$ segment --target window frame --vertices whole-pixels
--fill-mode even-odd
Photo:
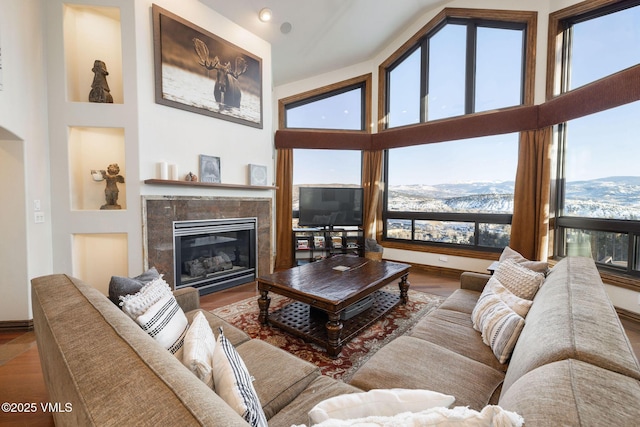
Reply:
[[[318,129],[324,131],[336,131],[348,133],[371,133],[371,84],[372,78],[371,74],[366,74],[361,76],[335,83],[288,97],[279,99],[278,104],[279,129],[303,130],[306,129],[316,129],[318,128],[287,128],[286,123],[286,114],[288,109],[307,104],[347,92],[354,89],[360,88],[362,91],[361,130],[337,129]],[[303,141],[298,148],[318,148],[305,144]]]
[[[384,191],[382,199],[382,239],[386,244],[390,243],[398,248],[430,252],[436,250],[440,252],[445,249],[456,251],[463,250],[475,255],[471,257],[482,257],[481,253],[499,253],[503,251],[504,247],[492,247],[479,244],[480,230],[481,224],[511,225],[513,214],[449,212],[435,212],[393,211],[388,210],[388,203],[389,191]],[[427,241],[415,239],[415,221],[439,221],[475,223],[474,245],[457,244]],[[393,219],[410,220],[412,225],[412,238],[408,240],[388,237],[387,232],[387,221]],[[384,151],[383,168],[383,181],[388,187],[389,177],[389,149]]]
[[[422,49],[421,62],[421,90],[420,123],[426,123],[426,98],[428,79],[426,68],[428,64],[428,38],[449,23],[470,25],[474,26],[472,42],[467,41],[467,55],[474,54],[477,29],[480,24],[498,28],[516,28],[523,31],[523,55],[521,104],[517,106],[510,106],[503,109],[530,105],[534,104],[535,69],[535,48],[537,21],[537,12],[494,10],[482,10],[445,8],[433,19],[384,62],[379,66],[379,128],[382,132],[400,127],[388,128],[388,117],[390,94],[389,80],[390,72],[417,49]],[[379,237],[386,247],[424,252],[431,252],[486,259],[493,259],[504,249],[478,245],[480,224],[511,224],[513,214],[440,213],[428,212],[401,212],[388,210],[388,192],[384,190],[381,205],[382,230],[379,231]],[[466,245],[416,240],[413,232],[416,220],[442,220],[462,222],[473,222],[475,226],[474,245]],[[387,238],[387,223],[388,219],[406,219],[412,221],[412,240]],[[475,93],[467,90],[465,94],[465,115],[483,114],[487,112],[473,113]],[[383,169],[383,183],[388,183],[389,164],[389,149],[384,152]],[[468,71],[470,67],[466,67],[466,85],[470,80],[475,80],[475,74]]]
[[[474,33],[474,43],[467,42],[467,57],[475,50],[475,36],[479,24],[489,27],[510,29],[522,29],[524,33],[523,42],[522,89],[520,106],[534,105],[536,32],[537,22],[537,12],[501,10],[444,8],[441,12],[379,66],[379,90],[380,98],[378,106],[379,130],[394,129],[389,127],[388,118],[390,94],[389,79],[389,73],[407,57],[417,49],[422,49],[421,62],[421,90],[420,123],[425,123],[426,113],[427,74],[428,58],[428,38],[449,23],[472,25],[476,26]],[[475,94],[465,90],[465,111],[468,111],[469,102],[473,105]],[[475,73],[469,71],[471,67],[466,67],[465,84],[469,84],[469,78],[474,79]],[[469,112],[465,114],[482,114],[483,112],[478,113]],[[503,108],[512,108],[515,106],[508,106]]]
[[[566,230],[570,229],[600,232],[626,234],[628,238],[627,267],[615,266],[595,260],[603,278],[607,279],[609,283],[635,290],[639,290],[640,264],[638,251],[640,246],[640,221],[568,216],[564,216],[565,196],[565,169],[567,142],[567,122],[557,124],[555,147],[557,159],[555,184],[552,188],[552,198],[555,203],[555,209],[551,212],[552,218],[550,225],[553,235],[549,242],[553,244],[552,252],[555,259],[566,258]],[[576,5],[551,14],[549,20],[549,52],[547,66],[547,101],[557,96],[579,90],[584,86],[568,90],[569,60],[571,56],[572,26],[576,24],[630,8],[640,6],[640,0],[597,0]]]

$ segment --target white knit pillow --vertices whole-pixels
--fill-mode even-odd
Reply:
[[[504,249],[500,256],[499,261],[501,262],[507,259],[511,259],[517,263],[521,265],[534,271],[539,272],[545,274],[548,270],[548,263],[543,261],[533,261],[529,260],[523,256],[518,252],[507,246]]]
[[[535,272],[521,265],[510,259],[500,262],[494,274],[500,283],[508,289],[514,294],[521,298],[532,300],[545,279],[542,273]]]
[[[137,293],[124,296],[120,296],[122,310],[130,316],[134,320],[146,311],[163,296],[172,294],[169,286],[163,278],[159,277],[144,285]]]
[[[122,310],[126,313],[163,347],[167,349],[180,360],[182,360],[183,341],[189,325],[186,316],[176,300],[169,286],[161,277],[144,286],[138,293],[121,297]]]
[[[514,311],[523,318],[527,315],[533,301],[518,297],[501,284],[495,276],[492,276],[487,283],[485,289],[494,293]]]
[[[213,356],[216,344],[216,339],[212,330],[204,314],[200,311],[194,317],[184,339],[184,349],[182,361],[184,365],[188,368],[201,380],[212,389],[214,384],[213,377]]]

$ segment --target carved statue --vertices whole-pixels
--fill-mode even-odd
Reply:
[[[115,209],[121,209],[121,206],[117,204],[119,190],[116,183],[124,183],[125,181],[123,176],[119,174],[120,170],[118,164],[110,164],[106,170],[100,170],[101,175],[106,181],[105,196],[106,204],[101,206],[100,210]]]
[[[95,60],[92,70],[94,73],[94,78],[91,86],[92,88],[89,95],[89,101],[99,103],[113,103],[113,98],[110,91],[106,78],[109,74],[107,70],[106,65],[102,60]]]
[[[217,74],[214,89],[214,95],[216,102],[223,104],[229,107],[240,107],[241,101],[241,90],[237,78],[246,72],[248,66],[244,58],[240,57],[236,57],[234,70],[231,69],[231,62],[222,65],[217,55],[211,60],[209,54],[209,49],[203,41],[197,38],[193,38],[194,48],[199,58],[199,64],[208,70],[216,70]]]

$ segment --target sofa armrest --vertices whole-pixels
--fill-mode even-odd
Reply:
[[[486,284],[491,276],[487,274],[478,273],[472,272],[463,272],[460,277],[460,288],[470,290],[481,292],[484,288]]]
[[[172,291],[179,305],[185,313],[200,308],[199,295],[198,290],[192,287],[187,287]]]

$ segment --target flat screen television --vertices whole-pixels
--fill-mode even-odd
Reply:
[[[326,227],[341,226],[361,226],[363,222],[363,189],[343,187],[336,188],[318,187],[299,187],[299,225],[304,226]]]

